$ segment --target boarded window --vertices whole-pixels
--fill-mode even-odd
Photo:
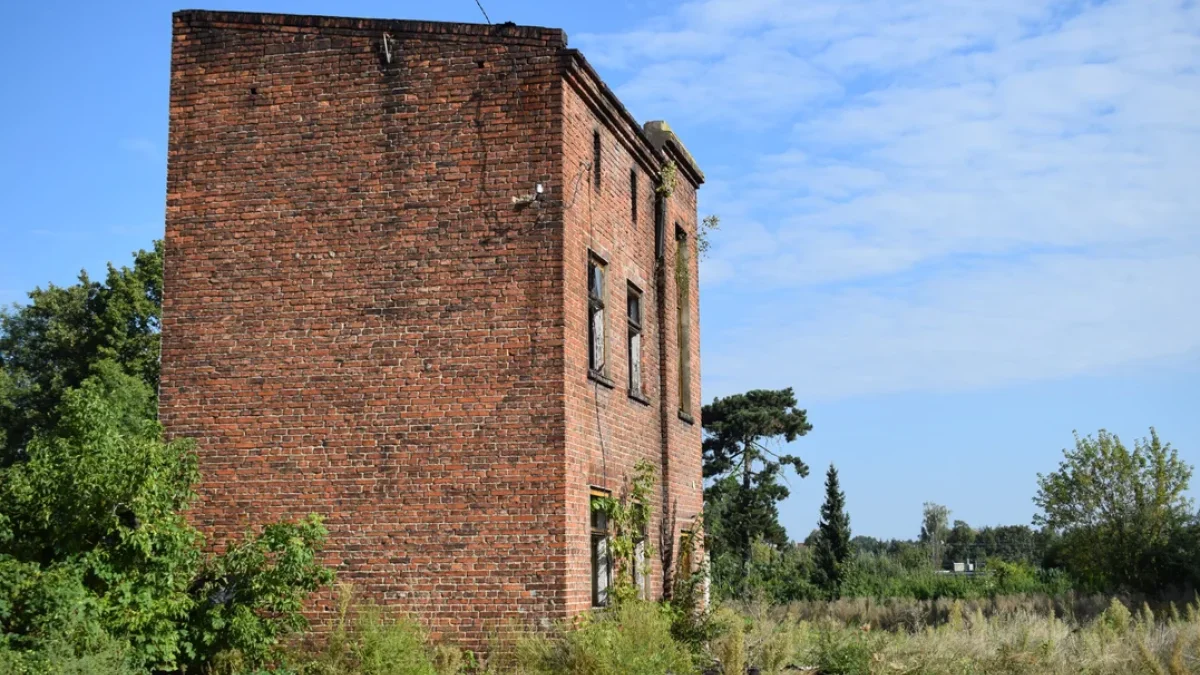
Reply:
[[[609,593],[611,585],[611,559],[609,548],[607,512],[601,506],[602,500],[609,498],[608,493],[593,488],[590,501],[591,516],[591,547],[592,605],[598,607],[606,606],[609,602]]]
[[[643,395],[642,376],[642,292],[630,283],[628,290],[627,302],[628,340],[628,351],[629,367],[628,372],[630,393],[639,397]]]
[[[690,304],[690,260],[691,256],[687,233],[681,227],[676,226],[676,245],[675,268],[677,322],[677,361],[679,400],[679,411],[690,417],[692,408],[691,391],[692,377],[691,373]]]
[[[604,263],[593,255],[589,257],[588,269],[589,331],[589,368],[595,373],[603,373],[605,365],[605,279],[606,273]]]

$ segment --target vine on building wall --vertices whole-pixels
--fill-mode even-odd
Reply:
[[[613,568],[612,598],[618,603],[636,598],[639,594],[638,576],[645,582],[649,577],[650,562],[654,553],[647,536],[652,510],[650,499],[655,483],[655,466],[649,462],[641,460],[635,465],[634,474],[627,493],[620,499],[608,497],[596,499],[593,503],[593,508],[604,511],[609,522],[609,552]]]

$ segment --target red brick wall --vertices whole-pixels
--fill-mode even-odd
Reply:
[[[676,416],[673,223],[696,230],[695,186],[682,176],[668,207],[666,275],[654,261],[653,174],[663,161],[594,77],[576,65],[560,30],[183,11],[175,16],[166,246],[161,416],[170,435],[195,438],[204,476],[193,517],[219,547],[232,535],[271,520],[321,513],[331,532],[327,560],[363,594],[409,611],[438,632],[480,646],[494,627],[565,617],[589,606],[588,485],[605,486],[620,495],[639,457],[662,465],[664,432],[671,452],[655,512],[672,516],[667,532],[674,534],[701,508],[700,429]],[[609,260],[609,388],[587,378],[586,260],[589,248]],[[643,377],[648,405],[628,397],[625,307],[626,279],[643,290]],[[692,238],[693,400],[699,406],[698,316]],[[594,128],[602,131],[604,165],[600,190],[587,172]],[[639,222],[630,222],[629,168],[639,171]],[[530,193],[538,182],[547,190],[541,205],[516,207],[511,198]],[[660,384],[659,330],[666,330],[666,387]],[[662,565],[655,564],[652,593],[662,592]],[[663,285],[666,322],[656,313],[658,288]],[[652,532],[652,539],[665,561],[673,554]],[[392,63],[382,56],[383,34],[388,34]]]
[[[659,467],[653,527],[648,537],[657,553],[651,568],[649,594],[661,598],[664,587],[663,565],[670,567],[680,532],[702,507],[700,429],[678,417],[677,346],[675,329],[674,222],[694,234],[696,219],[695,187],[682,174],[668,203],[666,257],[661,261],[666,274],[660,274],[655,259],[655,186],[663,160],[630,125],[621,123],[621,112],[605,99],[597,82],[579,69],[569,74],[563,97],[564,140],[563,183],[568,188],[568,207],[564,212],[564,293],[566,324],[567,475],[568,609],[572,614],[589,608],[591,601],[589,487],[602,487],[618,497],[627,489],[637,462],[644,459]],[[606,381],[589,376],[587,263],[593,253],[606,261]],[[629,396],[626,297],[629,282],[642,291],[644,401]],[[692,295],[693,402],[699,400],[698,308],[692,247]],[[593,140],[597,131],[601,140],[601,182],[597,189],[593,173]],[[632,218],[630,170],[637,172],[638,197],[637,222]],[[664,419],[669,451],[667,471],[663,472]],[[658,293],[664,293],[664,315],[658,315]],[[666,330],[666,351],[660,350],[660,331]],[[666,390],[662,386],[659,368],[666,365]]]
[[[196,438],[204,476],[193,518],[218,541],[267,520],[321,513],[331,531],[329,559],[359,590],[414,612],[435,629],[477,640],[503,619],[562,616],[565,605],[561,233],[557,208],[515,210],[510,198],[542,182],[553,195],[560,191],[561,32],[529,29],[502,40],[495,28],[182,12],[175,20],[166,250],[161,413],[170,434]],[[384,31],[395,39],[393,64],[383,64],[379,48]]]

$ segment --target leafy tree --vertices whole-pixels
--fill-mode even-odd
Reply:
[[[832,462],[828,470],[825,484],[826,496],[821,509],[821,519],[819,523],[819,536],[815,539],[814,556],[822,585],[827,591],[836,594],[844,576],[845,566],[851,555],[849,515],[845,513],[845,495],[840,489],[837,471]]]
[[[110,267],[104,282],[95,282],[82,272],[76,285],[31,291],[29,304],[0,313],[0,646],[27,671],[43,670],[48,658],[56,662],[167,669],[205,664],[219,650],[237,651],[250,664],[268,661],[284,634],[304,625],[300,608],[305,596],[332,577],[315,559],[326,533],[318,520],[274,524],[214,557],[204,556],[201,536],[181,515],[193,498],[198,466],[187,442],[164,443],[156,417],[162,282],[162,247],[157,241],[152,251],[137,252],[132,269]]]
[[[160,346],[159,327],[162,298],[162,243],[156,240],[152,250],[135,252],[133,268],[109,266],[104,283],[93,281],[82,271],[77,284],[65,287],[52,285],[29,292],[29,304],[0,312],[0,467],[22,458],[36,430],[54,427],[55,415],[66,392],[80,385],[91,373],[92,364],[107,359],[157,391]]]
[[[1044,545],[1039,534],[1027,525],[1009,525],[1005,526],[986,526],[979,529],[975,537],[975,556],[980,559],[997,559],[1012,562],[1023,562],[1037,565],[1041,562]]]
[[[923,509],[923,518],[919,541],[926,546],[929,552],[931,562],[934,567],[940,567],[943,559],[945,542],[949,532],[948,525],[950,512],[947,507],[930,502],[925,502]]]
[[[887,548],[887,542],[865,535],[857,535],[852,537],[849,543],[852,551],[856,555],[861,553],[874,554],[878,554],[886,552]]]
[[[807,476],[808,468],[797,456],[774,452],[767,445],[773,441],[791,442],[811,430],[805,411],[797,408],[794,393],[790,388],[781,390],[756,390],[717,399],[702,408],[702,418],[706,437],[703,444],[704,477],[712,481],[706,491],[706,502],[712,505],[707,512],[709,552],[715,558],[728,552],[741,558],[744,566],[749,564],[752,542],[761,538],[780,549],[788,543],[786,532],[778,520],[777,503],[789,495],[789,489],[780,482],[783,467],[790,466],[801,477]]]
[[[1060,554],[1069,571],[1086,586],[1097,590],[1132,589],[1151,593],[1178,581],[1175,556],[1171,547],[1192,519],[1192,502],[1184,496],[1192,474],[1192,467],[1179,459],[1177,451],[1161,441],[1152,427],[1149,438],[1136,441],[1131,451],[1116,436],[1101,429],[1095,437],[1075,435],[1075,448],[1063,450],[1064,458],[1055,472],[1038,476],[1039,490],[1033,501],[1043,510],[1033,520],[1063,535]]]
[[[315,559],[325,534],[318,521],[276,524],[208,561],[202,553],[202,538],[181,514],[194,497],[196,461],[187,442],[164,443],[154,413],[154,395],[147,384],[112,361],[99,361],[79,387],[64,392],[52,428],[37,431],[27,445],[28,459],[0,469],[0,629],[19,649],[42,650],[46,637],[65,637],[85,646],[102,638],[126,644],[138,663],[163,670],[206,661],[221,649],[237,650],[256,663],[267,659],[283,633],[302,626],[301,600],[332,577]]]
[[[955,520],[946,537],[945,560],[941,562],[965,562],[969,559],[973,559],[977,557],[974,545],[976,541],[976,532],[969,524],[961,520]]]

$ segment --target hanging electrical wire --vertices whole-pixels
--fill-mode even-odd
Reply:
[[[476,4],[483,15],[488,25],[492,23],[486,11],[479,0],[475,0]]]

